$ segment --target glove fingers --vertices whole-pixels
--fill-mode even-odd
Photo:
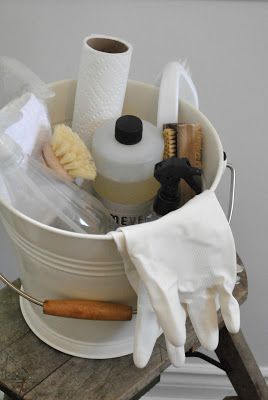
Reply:
[[[226,288],[222,288],[219,293],[219,297],[221,309],[222,316],[225,323],[226,327],[229,332],[234,334],[239,332],[240,326],[240,310],[239,305],[237,301],[233,296],[232,294],[227,292]]]
[[[215,350],[218,345],[219,338],[218,321],[214,297],[204,291],[204,294],[194,299],[187,307],[188,313],[194,329],[197,336],[202,346],[208,350]]]
[[[168,355],[170,361],[173,366],[178,367],[182,366],[185,362],[185,353],[184,346],[175,347],[169,342],[167,338],[166,339],[166,344]]]
[[[135,329],[134,343],[133,358],[135,365],[139,368],[144,368],[147,364],[151,356],[155,343],[157,339],[161,333],[161,330],[155,313],[150,302],[150,300],[144,285],[140,282],[139,288],[137,309],[137,313]]]
[[[156,341],[161,333],[161,331],[158,323],[156,317],[146,318],[146,322],[143,317],[143,321],[139,320],[138,315],[137,318],[135,333],[134,344],[133,356],[134,364],[139,368],[144,368],[148,363],[154,348]]]
[[[151,296],[153,306],[155,310],[158,317],[158,320],[168,340],[172,345],[176,347],[184,345],[186,340],[186,329],[185,325],[186,321],[186,313],[184,308],[179,301],[178,290],[176,284],[167,291],[160,291],[157,297]]]

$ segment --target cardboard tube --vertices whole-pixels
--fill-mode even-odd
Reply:
[[[104,35],[94,35],[84,38],[82,49],[80,66],[78,76],[72,127],[74,131],[78,133],[87,146],[90,147],[92,135],[98,126],[106,119],[117,118],[121,115],[124,101],[132,52],[132,47],[129,43],[117,38]]]

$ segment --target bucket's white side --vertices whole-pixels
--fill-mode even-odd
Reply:
[[[8,232],[14,243],[20,260],[20,273],[25,291],[34,296],[41,299],[54,298],[80,298],[97,299],[132,304],[136,302],[136,297],[125,275],[121,258],[112,239],[105,235],[84,235],[62,231],[49,227],[32,220],[0,201],[0,215]],[[133,340],[133,322],[122,322],[84,321],[42,315],[42,308],[21,300],[21,306],[23,314],[27,322],[36,335],[51,346],[69,354],[90,358],[106,358],[119,356],[132,352]],[[204,115],[187,104],[182,102],[180,105],[179,122],[198,122],[202,125],[204,138],[203,151],[203,158],[205,186],[215,189],[219,182],[223,171],[223,155],[221,143],[215,130]],[[158,88],[140,82],[130,81],[128,82],[123,114],[132,114],[156,124],[156,115],[158,95]],[[49,100],[49,108],[52,124],[61,123],[71,123],[74,103],[75,87],[75,81],[67,81],[55,82],[49,86],[55,91],[56,96]]]
[[[58,298],[63,298],[107,300],[120,303],[130,304],[135,307],[136,301],[136,296],[126,277],[121,259],[115,256],[111,261],[113,251],[113,242],[108,240],[105,254],[101,252],[102,245],[96,239],[94,248],[89,252],[86,237],[75,238],[70,235],[64,236],[34,224],[16,214],[12,214],[8,208],[0,207],[1,218],[8,233],[13,242],[19,260],[20,274],[24,290],[33,296],[41,300]],[[31,330],[42,340],[56,349],[75,356],[90,358],[108,358],[131,353],[133,348],[133,331],[135,321],[123,322],[90,321],[49,316],[43,315],[41,307],[32,304],[21,298],[20,302],[23,315]]]

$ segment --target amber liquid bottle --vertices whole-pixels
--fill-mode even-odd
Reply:
[[[97,168],[97,176],[93,186],[96,193],[116,221],[120,225],[129,225],[144,222],[159,187],[159,184],[153,176],[155,163],[162,161],[164,145],[162,134],[155,126],[134,116],[124,116],[116,120],[108,120],[94,133],[92,143],[92,152]]]

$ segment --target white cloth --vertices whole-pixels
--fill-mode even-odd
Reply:
[[[32,156],[36,158],[40,158],[44,143],[50,141],[52,136],[52,132],[47,110],[45,104],[41,101],[32,93],[27,93],[9,104],[3,109],[8,110],[11,104],[14,110],[14,103],[21,104],[16,111],[21,113],[21,118],[6,128],[5,133],[13,139],[16,143],[20,145],[24,153]]]
[[[18,60],[4,56],[0,57],[0,134],[6,132],[16,143],[20,145],[24,153],[37,158],[41,158],[41,150],[45,142],[50,140],[52,134],[46,104],[46,100],[54,96],[54,92],[49,89],[48,85],[41,81],[39,77]]]
[[[218,345],[218,329],[216,300],[218,296],[222,315],[228,330],[232,333],[238,332],[240,325],[240,315],[239,306],[232,294],[236,279],[236,253],[234,241],[230,227],[214,192],[207,190],[188,202],[181,208],[153,222],[120,228],[115,232],[111,232],[123,260],[127,276],[138,296],[137,317],[134,345],[134,361],[137,367],[144,367],[148,362],[156,340],[162,329],[165,335],[170,361],[177,367],[184,362],[184,346],[186,339],[185,321],[187,311],[202,346],[213,351]]]

